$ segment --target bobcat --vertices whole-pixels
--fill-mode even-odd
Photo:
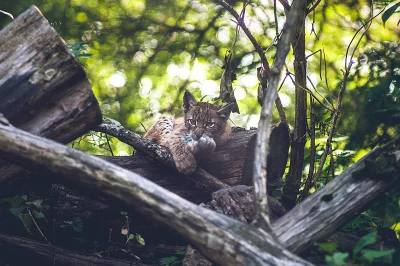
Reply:
[[[217,145],[221,145],[231,138],[231,126],[227,121],[234,105],[231,103],[220,107],[216,105],[204,102],[197,102],[190,92],[185,91],[183,102],[184,116],[176,119],[169,115],[164,115],[151,126],[144,136],[146,138],[155,141],[159,144],[168,147],[170,150],[177,169],[181,173],[188,175],[192,174],[197,168],[197,163],[196,158],[212,153]]]

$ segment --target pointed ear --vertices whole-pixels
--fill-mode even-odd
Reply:
[[[217,113],[220,117],[222,119],[226,121],[229,117],[231,112],[234,107],[234,103],[230,103],[221,107],[220,108],[217,112]]]
[[[190,92],[186,90],[184,94],[183,101],[183,105],[184,113],[186,114],[197,102],[196,100]]]

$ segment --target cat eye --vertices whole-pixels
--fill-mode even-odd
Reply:
[[[188,119],[188,121],[189,125],[194,126],[196,125],[196,120],[192,119]]]
[[[205,125],[206,127],[213,128],[216,124],[212,122],[207,122]]]

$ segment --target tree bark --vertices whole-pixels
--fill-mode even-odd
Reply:
[[[48,140],[20,130],[0,122],[0,157],[19,163],[27,167],[45,169],[57,175],[61,175],[66,181],[103,196],[124,206],[128,206],[157,221],[167,226],[185,238],[211,260],[222,265],[312,265],[284,249],[282,245],[271,235],[264,231],[193,204],[158,186],[138,175],[97,158]]]
[[[295,83],[295,123],[292,135],[291,144],[290,166],[282,195],[281,201],[287,210],[289,210],[295,206],[301,183],[302,173],[303,175],[304,151],[306,140],[306,91],[303,89],[307,87],[306,80],[306,69],[305,46],[305,28],[306,6],[304,6],[301,13],[298,18],[296,26],[296,31],[292,43],[293,51],[295,59],[294,61]]]
[[[67,143],[80,136],[96,125],[101,124],[101,111],[91,89],[91,86],[82,68],[64,42],[36,7],[32,6],[17,18],[0,32],[0,111],[11,123],[17,127],[37,135],[56,140],[63,143]],[[6,164],[0,162],[0,181],[9,180],[20,172],[20,168]]]

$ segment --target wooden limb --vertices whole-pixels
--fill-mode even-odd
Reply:
[[[109,134],[130,145],[143,153],[136,152],[134,158],[130,160],[125,157],[117,157],[106,159],[133,171],[163,186],[158,180],[163,179],[167,176],[171,176],[171,182],[179,182],[180,178],[186,184],[186,177],[172,179],[180,174],[172,170],[173,166],[173,161],[168,149],[152,142],[109,120],[105,120],[96,130]],[[257,130],[245,130],[241,128],[235,127],[232,130],[232,138],[224,145],[217,147],[216,151],[205,158],[200,158],[199,165],[206,171],[228,185],[232,186],[242,184],[251,185],[252,181],[252,166],[254,159],[254,143]],[[270,183],[267,191],[271,192],[282,183],[282,178],[286,165],[288,155],[289,143],[289,127],[282,122],[272,127],[270,137],[271,141],[270,148],[271,152],[268,156],[268,179]],[[204,190],[208,192],[218,190],[216,186],[214,190],[212,188]],[[155,160],[160,161],[159,165]],[[172,171],[167,170],[168,166]],[[148,159],[149,157],[154,159],[154,160]]]
[[[294,59],[295,82],[296,86],[295,91],[295,120],[292,134],[291,143],[290,168],[286,178],[281,201],[284,205],[286,209],[290,209],[295,206],[301,183],[301,180],[303,172],[304,158],[305,144],[307,139],[306,130],[307,119],[306,100],[307,93],[303,88],[307,88],[305,46],[305,29],[306,7],[303,5],[298,18],[296,22],[294,38],[291,40],[295,61]]]
[[[290,49],[290,45],[293,35],[293,29],[301,12],[304,8],[305,2],[304,0],[300,0],[294,2],[284,27],[284,31],[279,41],[274,65],[268,78],[268,82],[261,81],[261,84],[267,84],[267,88],[265,90],[265,95],[261,112],[259,126],[259,130],[257,136],[254,154],[253,175],[253,180],[255,199],[256,218],[254,222],[266,230],[270,230],[268,214],[267,181],[267,171],[266,160],[268,152],[268,143],[267,139],[270,134],[271,120],[273,104],[277,96],[280,77],[285,61]],[[265,78],[269,75],[260,75]]]
[[[139,135],[115,123],[110,120],[106,120],[94,130],[108,134],[115,137],[124,142],[130,145],[137,150],[144,153],[150,157],[156,160],[164,165],[176,170],[175,164],[169,151],[168,148],[159,145],[152,141],[143,138]],[[202,168],[198,167],[194,174],[190,176],[186,176],[195,184],[195,186],[207,192],[211,192],[216,191],[220,189],[230,187],[204,170]]]
[[[98,256],[86,254],[57,247],[50,244],[41,243],[36,241],[20,237],[6,235],[4,234],[0,234],[0,252],[2,259],[7,259],[13,262],[17,262],[17,265],[32,265],[33,260],[36,265],[63,265],[67,266],[72,265],[82,266],[91,265],[103,265],[126,266],[134,265],[143,266],[146,265],[135,261],[127,261],[109,258],[103,258]]]
[[[82,135],[96,125],[101,124],[101,111],[91,89],[91,86],[81,65],[77,62],[67,46],[36,7],[33,6],[17,18],[0,32],[0,98],[0,111],[11,123],[17,127],[43,137],[50,138],[63,143],[67,143]],[[21,168],[0,162],[0,182],[11,179],[21,172]]]
[[[363,211],[381,193],[388,190],[400,182],[400,141],[398,137],[396,141],[374,150],[365,156],[339,176],[330,182],[322,189],[310,196],[273,224],[273,228],[277,236],[285,245],[290,250],[297,253],[303,251],[313,243],[328,236],[343,224]]]
[[[4,158],[31,168],[41,168],[63,177],[65,181],[69,182],[132,208],[170,228],[185,238],[211,260],[222,265],[233,265],[237,264],[246,265],[312,265],[283,248],[273,236],[264,231],[193,204],[158,186],[136,174],[84,153],[64,146],[50,140],[39,137],[0,122],[0,157]]]
[[[310,141],[310,163],[308,175],[305,184],[302,194],[302,201],[306,199],[308,196],[309,191],[311,187],[311,184],[313,177],[315,169],[316,153],[316,141],[315,132],[316,128],[315,117],[315,103],[311,95],[310,96],[310,123],[309,127]]]

